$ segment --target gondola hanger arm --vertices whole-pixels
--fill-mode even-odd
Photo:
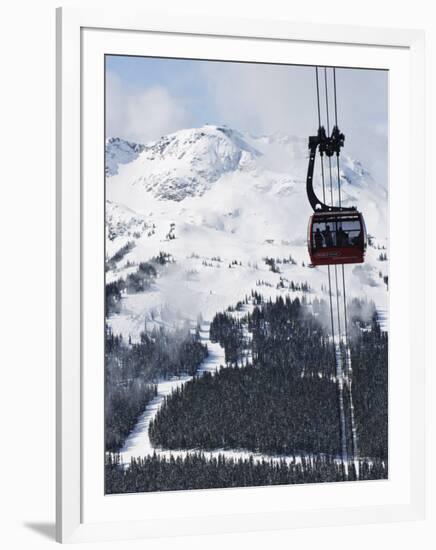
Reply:
[[[340,149],[344,146],[345,136],[339,129],[337,125],[335,125],[330,136],[327,135],[324,126],[319,126],[317,135],[309,137],[309,161],[306,184],[307,193],[308,199],[312,207],[315,212],[338,212],[355,211],[356,207],[348,207],[330,206],[321,201],[316,195],[313,188],[313,178],[316,154],[318,148],[321,157],[325,155],[330,158],[334,155],[340,156]]]

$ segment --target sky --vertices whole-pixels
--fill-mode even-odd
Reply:
[[[180,129],[210,124],[225,125],[255,135],[272,134],[278,132],[305,138],[317,132],[318,120],[315,67],[304,66],[156,58],[128,56],[106,56],[106,137],[118,137],[139,143],[145,143]],[[380,183],[387,184],[388,120],[388,72],[377,70],[336,68],[336,77],[338,125],[346,136],[344,153],[360,161]],[[321,119],[326,127],[326,109],[324,69],[319,68]],[[333,70],[327,69],[330,127],[334,120],[333,83]]]

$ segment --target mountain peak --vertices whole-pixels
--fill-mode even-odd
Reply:
[[[139,145],[112,137],[106,144],[107,162],[107,176],[113,176],[118,174],[122,164],[129,164],[123,170],[123,177],[127,177],[133,185],[141,185],[156,198],[169,200],[180,201],[188,197],[204,195],[211,185],[225,174],[239,170],[243,170],[262,154],[246,141],[241,133],[228,127],[207,124],[201,127],[180,130],[145,145]]]

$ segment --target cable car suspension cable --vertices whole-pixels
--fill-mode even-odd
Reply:
[[[321,127],[321,118],[320,101],[319,86],[318,67],[316,67],[316,75],[317,97],[318,119],[318,127]],[[324,204],[325,202],[325,198],[324,167],[323,156],[322,152],[320,153],[321,159],[321,171],[322,177],[323,199]]]
[[[330,135],[330,131],[329,110],[328,93],[327,76],[327,69],[328,68],[324,67],[324,75],[325,91],[326,113],[327,135]],[[330,185],[331,206],[334,206],[333,190],[332,179],[332,173],[331,156],[328,156],[329,165]]]
[[[347,361],[348,356],[344,356],[342,352],[341,341],[341,330],[337,266],[335,263],[336,304],[337,312],[338,334],[338,343],[335,338],[334,322],[332,293],[331,284],[331,276],[330,265],[327,265],[328,271],[329,295],[331,324],[334,356],[338,388],[338,398],[340,425],[340,433],[342,462],[344,470],[344,478],[348,480],[348,461],[347,434],[343,391],[345,378],[344,372],[352,362]],[[328,95],[327,70],[325,66],[324,71],[325,99],[327,123],[327,135],[330,135],[330,125]],[[329,174],[330,186],[331,206],[334,207],[333,190],[333,183],[331,159],[331,155],[328,155],[329,159]],[[316,67],[317,100],[319,128],[321,128],[321,120],[319,94],[319,88],[318,67]],[[325,177],[323,163],[323,152],[320,147],[321,165],[321,174],[322,178],[324,202],[325,202]],[[354,423],[352,420],[352,433],[353,455],[355,448],[355,432]],[[337,101],[335,92],[335,119],[337,122]],[[337,150],[337,167],[339,171],[339,153]],[[345,291],[345,280],[343,274],[343,288]],[[340,205],[341,207],[341,198],[339,194]],[[352,413],[354,408],[351,402]],[[336,223],[336,235],[337,233],[337,220]],[[336,84],[334,78],[335,88],[336,93]]]
[[[336,80],[336,69],[334,66],[333,71],[333,76],[334,98],[334,105],[335,119],[335,123],[336,127],[338,126],[337,109],[337,103]],[[339,154],[336,154],[337,171],[338,179],[337,181],[338,185],[338,200],[340,208],[342,206],[341,193],[340,169],[339,164]]]
[[[333,99],[329,93],[329,81],[327,67],[324,67],[325,107],[327,123],[327,133],[321,122],[321,110],[319,68],[315,66],[316,72],[317,106],[318,116],[318,135],[309,137],[309,163],[306,184],[306,189],[309,201],[315,213],[313,217],[326,213],[331,213],[331,220],[334,225],[335,243],[330,246],[340,247],[344,235],[343,226],[344,213],[354,212],[362,218],[357,212],[355,207],[342,207],[341,179],[339,155],[344,143],[344,136],[338,128],[338,118],[336,72],[334,66],[332,70],[333,90]],[[340,438],[344,479],[348,479],[348,468],[349,464],[347,438],[350,433],[350,458],[354,460],[357,478],[359,478],[359,471],[357,441],[352,394],[352,370],[350,349],[348,345],[348,329],[347,300],[344,263],[333,257],[331,262],[326,261],[328,276],[328,282],[331,328],[338,394],[339,419],[340,423]],[[321,176],[323,192],[323,203],[316,195],[313,188],[313,179],[316,153],[318,149],[321,159]],[[330,197],[331,205],[326,204],[324,153],[329,158]],[[338,190],[338,206],[334,205],[332,156],[336,153],[337,182]],[[335,333],[335,319],[333,303],[331,265],[335,266],[336,302],[338,339]],[[341,264],[344,323],[344,333],[341,329],[341,312],[337,265]],[[335,124],[330,137],[330,106],[329,99],[334,102],[334,118]],[[349,409],[347,415],[345,409],[345,397],[348,397],[347,409]],[[324,222],[326,226],[326,235],[329,228],[327,222],[328,216]],[[344,395],[344,387],[348,393]],[[361,229],[364,222],[360,221]]]
[[[330,266],[328,264],[328,274],[329,296],[331,324],[331,325],[333,343],[334,345],[335,339],[334,319],[333,312],[333,307],[331,287],[331,279]],[[321,127],[320,95],[319,86],[318,67],[316,67],[316,81],[317,97],[318,115],[318,119],[319,127]],[[323,199],[325,203],[325,184],[324,163],[324,159],[322,151],[320,152],[321,162],[321,176],[323,192]]]
[[[342,271],[343,303],[344,308],[345,354],[344,356],[347,376],[346,379],[348,387],[349,395],[350,421],[352,445],[352,457],[354,461],[357,480],[359,478],[358,446],[357,441],[357,431],[355,423],[354,405],[353,401],[352,382],[352,373],[351,352],[348,343],[348,331],[347,308],[347,304],[345,278],[345,269],[344,264],[341,265]],[[334,101],[335,123],[338,127],[337,108],[336,68],[333,68]],[[337,163],[337,172],[338,192],[339,206],[342,206],[340,173],[339,154],[336,155]]]
[[[342,283],[343,295],[344,317],[344,328],[345,342],[347,345],[348,339],[348,331],[347,308],[346,290],[345,279],[345,268],[344,264],[341,265],[342,273]],[[333,68],[333,76],[334,98],[335,125],[338,126],[337,105],[337,97],[336,74],[336,68]],[[339,154],[336,155],[337,173],[338,195],[339,205],[341,208],[342,204],[341,189],[340,168],[339,159]]]
[[[337,312],[338,332],[338,343],[340,343],[341,337],[340,307],[339,306],[339,297],[338,280],[337,267],[336,263],[334,267],[335,273],[336,301]],[[325,99],[326,105],[326,115],[327,131],[327,135],[330,135],[330,126],[329,109],[328,92],[327,73],[327,69],[325,66],[324,69]],[[331,206],[334,206],[333,191],[333,184],[332,171],[331,156],[328,157],[329,165],[330,194],[331,196]],[[337,220],[334,224],[336,225],[335,230],[337,236],[338,234]]]

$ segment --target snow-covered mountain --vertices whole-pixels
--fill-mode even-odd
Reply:
[[[322,294],[326,285],[326,268],[309,269],[305,242],[307,224],[311,211],[306,195],[305,184],[308,159],[307,140],[282,134],[267,136],[252,136],[224,126],[207,125],[200,128],[182,130],[147,144],[133,144],[117,138],[108,139],[106,145],[107,255],[112,258],[127,242],[134,243],[118,262],[112,262],[107,275],[108,281],[127,276],[139,262],[148,260],[162,251],[171,254],[175,261],[171,268],[161,274],[152,291],[124,296],[122,312],[109,320],[115,330],[137,337],[146,320],[159,319],[162,308],[172,309],[182,316],[195,318],[198,313],[210,319],[215,312],[235,303],[254,288],[267,295],[289,292],[290,282],[307,282],[315,293]],[[385,186],[375,181],[357,160],[341,155],[341,190],[343,205],[355,205],[364,212],[368,231],[373,236],[376,247],[387,246],[387,192]],[[369,247],[365,265],[347,267],[349,295],[367,295],[377,301],[381,309],[386,310],[387,294],[383,276],[387,274],[388,261],[379,261],[380,249]],[[291,256],[295,262],[283,262],[278,272],[272,272],[264,259],[272,256],[280,261]],[[317,184],[319,197],[321,192],[318,166]]]
[[[158,140],[144,146],[112,139],[107,142],[106,155],[109,160],[108,175],[115,175],[120,171],[121,177],[133,185],[138,185],[158,199],[180,201],[188,197],[201,196],[224,174],[245,169],[261,154],[246,142],[240,133],[224,127],[206,126],[198,129],[187,129],[165,136]],[[121,169],[120,165],[129,164]]]

